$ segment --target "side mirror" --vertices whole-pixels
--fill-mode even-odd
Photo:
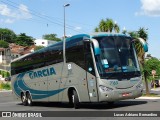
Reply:
[[[83,42],[88,43],[90,43],[90,39],[83,39]]]
[[[83,37],[83,42],[88,43],[90,43],[91,42],[89,37],[85,37],[87,36]]]
[[[139,41],[142,45],[145,52],[148,52],[148,46],[145,40],[141,38],[137,38],[139,39],[135,39],[132,41]]]

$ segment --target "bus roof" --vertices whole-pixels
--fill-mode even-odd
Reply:
[[[27,53],[29,54],[26,54],[14,59],[14,60],[11,61],[11,63],[19,60],[25,57],[30,55],[32,53]]]
[[[74,35],[66,39],[66,42],[70,41],[70,40],[82,37],[90,37],[90,35],[86,34],[76,34],[78,35]]]
[[[121,33],[117,33],[103,32],[93,32],[95,33],[91,33],[90,36],[93,38],[94,37],[107,36],[125,36],[129,37],[131,36]]]
[[[91,38],[95,37],[106,36],[124,36],[131,37],[128,35],[120,33],[116,33],[102,32],[93,32],[95,33],[87,34],[80,34],[74,35],[68,38],[66,38],[66,42],[70,41],[76,38],[85,37]],[[50,47],[57,44],[63,43],[63,39],[62,41],[60,41],[47,47],[41,49],[29,54],[27,54],[13,60],[11,63],[21,59],[30,55],[40,52],[40,51]]]

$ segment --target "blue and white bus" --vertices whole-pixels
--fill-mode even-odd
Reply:
[[[25,56],[15,60],[11,62],[12,85],[13,91],[15,98],[20,99],[24,105],[33,105],[34,102],[69,102],[69,104],[78,109],[81,103],[90,102],[105,102],[112,103],[115,101],[127,99],[133,99],[141,96],[143,91],[142,82],[142,77],[140,71],[139,63],[137,57],[134,45],[134,40],[129,36],[123,34],[101,33],[99,32],[88,35],[89,34],[82,34],[76,35],[66,39],[66,41],[61,41],[57,43]],[[138,39],[144,48],[144,52],[148,50],[146,42],[142,39]]]

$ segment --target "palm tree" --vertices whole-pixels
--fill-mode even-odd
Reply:
[[[135,45],[136,50],[138,57],[139,60],[142,67],[143,68],[144,68],[145,58],[145,53],[142,46],[139,42],[136,42]],[[140,28],[137,32],[133,31],[134,32],[129,32],[130,36],[134,38],[135,39],[139,38],[137,37],[143,38],[146,42],[148,38],[148,34],[145,28]],[[149,95],[150,94],[149,91],[147,77],[147,73],[144,71],[143,70],[145,83],[146,89],[146,94]]]
[[[99,28],[97,26],[94,31],[97,32],[99,32]]]
[[[112,32],[114,28],[114,23],[112,19],[106,19],[106,21],[107,31],[105,32]]]
[[[105,21],[102,19],[99,24],[99,30],[102,32],[107,32],[107,28],[108,29]]]
[[[112,19],[107,18],[106,20],[102,19],[99,24],[99,26],[95,28],[95,32],[112,32],[113,30],[117,33],[119,33],[120,29],[121,28],[117,25],[119,24],[114,23]]]
[[[117,34],[118,33],[120,32],[120,28],[117,24],[117,22],[114,26],[114,30]]]
[[[127,34],[127,31],[125,30],[122,31],[123,34]]]
[[[139,56],[141,60],[140,59],[143,68],[144,68],[145,62],[145,53],[143,49],[142,48],[144,47],[139,47],[141,46],[137,44],[137,50],[140,50],[138,51],[139,55]],[[138,31],[138,33],[139,37],[144,39],[146,42],[148,38],[148,34],[146,30],[148,30],[144,28],[140,28]],[[146,94],[149,95],[150,94],[149,91],[147,78],[147,74],[145,70],[144,72],[144,77],[146,89]]]

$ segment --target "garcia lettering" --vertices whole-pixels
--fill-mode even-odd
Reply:
[[[56,74],[56,73],[53,67],[52,68],[40,70],[38,71],[30,72],[29,75],[30,79],[33,79],[43,77],[49,76],[55,74]]]

